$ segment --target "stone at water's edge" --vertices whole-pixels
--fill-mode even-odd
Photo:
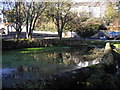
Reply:
[[[111,43],[107,42],[104,49],[104,55],[103,55],[101,60],[102,62],[103,63],[107,65],[112,65],[116,62],[114,62],[114,57],[112,53],[112,49],[110,44]]]
[[[107,50],[111,50],[111,47],[109,42],[107,42],[105,46],[105,52]]]
[[[109,65],[116,66],[114,58],[112,51],[112,50],[111,46],[109,42],[107,42],[104,49],[104,53],[102,57],[101,58],[101,63],[106,64],[104,65]]]
[[[105,49],[105,52],[101,58],[101,63],[103,63],[107,65],[111,65],[114,66],[115,64],[114,55],[113,57],[112,50],[111,49],[107,49],[106,51]]]

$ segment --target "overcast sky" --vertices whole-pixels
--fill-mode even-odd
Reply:
[[[88,2],[95,1],[99,1],[97,0],[74,0],[72,1],[81,2]]]
[[[105,0],[73,0],[71,1],[82,2],[94,2],[103,1],[107,1]],[[113,0],[106,0],[109,1],[115,1]]]
[[[72,1],[77,1],[77,2],[86,2],[86,1],[93,1],[93,0],[72,0]],[[57,0],[43,0],[43,1],[57,1]],[[12,0],[0,0],[1,3],[2,1],[12,1]],[[37,1],[42,1],[42,0],[37,0]],[[60,1],[62,1],[60,0]],[[14,1],[14,0],[13,0]],[[29,1],[29,0],[28,0]]]

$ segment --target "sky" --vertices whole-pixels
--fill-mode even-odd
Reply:
[[[88,2],[95,1],[99,1],[97,0],[74,0],[72,1],[81,2]]]
[[[96,2],[101,0],[71,0],[76,2],[92,2],[95,1]],[[34,1],[70,1],[70,0],[34,0]],[[8,2],[8,1],[17,1],[17,0],[0,0],[0,2],[3,2],[4,1],[4,2],[7,1]],[[18,1],[22,1],[22,0],[18,0]],[[31,1],[31,0],[28,0],[28,1]],[[101,1],[102,1],[102,0]]]
[[[71,1],[80,2],[96,2],[101,1],[99,2],[103,1],[107,1],[105,0],[73,0]],[[106,0],[109,1],[115,1],[113,0]]]
[[[93,2],[104,1],[106,0],[72,0],[74,3],[74,1],[77,2]],[[50,2],[63,1],[71,1],[69,0],[33,0],[36,2],[46,1]],[[15,1],[23,1],[21,0],[0,0],[0,2],[1,2],[5,1],[3,2],[8,1],[6,2],[10,1],[14,2]],[[110,1],[115,1],[113,0],[107,0]],[[33,1],[31,0],[26,0],[29,1]]]

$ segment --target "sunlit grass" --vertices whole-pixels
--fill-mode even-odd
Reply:
[[[41,47],[37,48],[26,48],[19,52],[22,53],[33,53],[42,52],[43,53],[47,51],[51,52],[52,51],[57,52],[58,51],[62,51],[66,49],[69,49],[71,47]]]
[[[100,45],[104,45],[108,42],[112,44],[120,44],[120,42],[110,41],[106,41],[96,40],[98,41],[92,40],[87,40],[85,41],[89,44]]]
[[[116,48],[120,49],[120,44],[114,44],[114,45]]]
[[[38,48],[27,48],[24,50],[36,50],[47,49],[51,49],[64,48],[71,48],[69,47],[40,47]]]
[[[27,48],[24,50],[38,50],[45,49],[45,47],[42,47],[38,48]]]
[[[120,54],[120,44],[115,44],[113,45],[117,48],[116,49],[112,49],[119,54]]]

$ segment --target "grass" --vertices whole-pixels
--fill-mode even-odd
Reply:
[[[114,44],[114,45],[116,48],[120,49],[120,44]]]
[[[42,28],[36,27],[36,31],[48,31],[53,32],[57,32],[57,29],[47,28]]]
[[[46,47],[32,48],[27,48],[23,49],[20,53],[38,53],[42,52],[40,53],[49,52],[49,53],[52,52],[61,52],[70,48],[72,47],[67,47],[63,46],[65,47],[61,47],[57,46],[59,47],[52,46],[50,47]]]
[[[99,40],[98,41],[92,40],[85,40],[85,42],[89,45],[95,45],[99,46],[97,45],[102,46],[104,47],[107,42],[108,42],[112,45],[116,44],[116,45],[120,44],[120,42],[107,41],[103,41]]]

